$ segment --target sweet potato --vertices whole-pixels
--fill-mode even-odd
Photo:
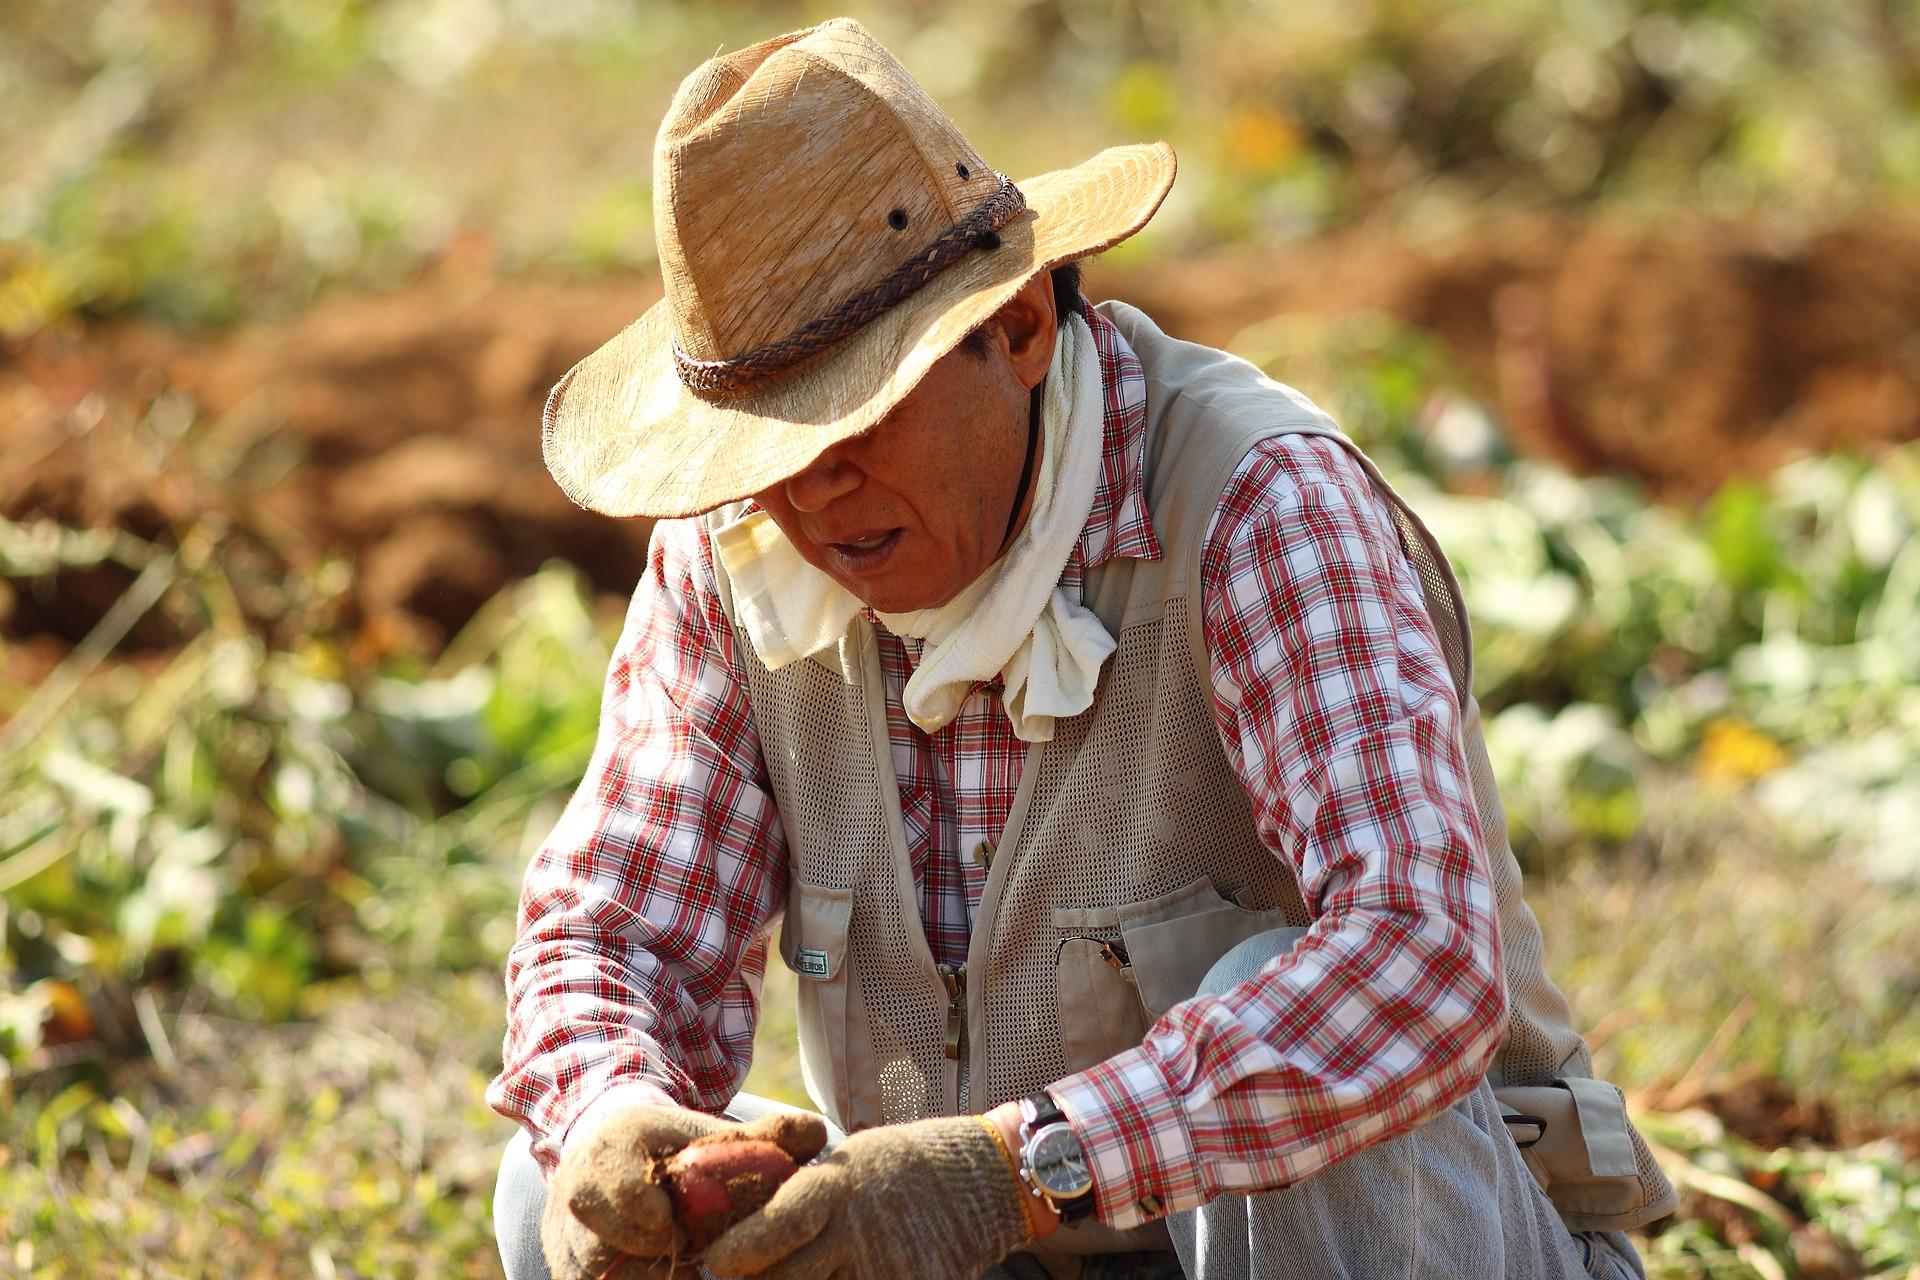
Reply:
[[[700,1138],[667,1161],[661,1175],[672,1199],[675,1218],[686,1233],[690,1247],[699,1252],[728,1227],[760,1208],[798,1167],[792,1156],[775,1142],[731,1132]]]

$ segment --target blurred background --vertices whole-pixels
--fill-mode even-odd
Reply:
[[[506,1125],[480,1102],[499,1055],[501,976],[521,870],[586,763],[606,657],[648,530],[572,509],[538,464],[537,407],[553,379],[657,297],[649,205],[652,136],[678,78],[711,53],[849,11],[887,40],[995,165],[1018,179],[1122,141],[1167,137],[1182,158],[1175,194],[1145,234],[1090,266],[1089,292],[1136,301],[1176,333],[1231,348],[1331,406],[1432,523],[1462,573],[1477,627],[1479,697],[1554,970],[1685,1192],[1682,1214],[1643,1247],[1658,1277],[1920,1277],[1920,231],[1920,7],[1911,0],[1150,0],[915,0],[843,5],[635,0],[7,0],[0,8],[0,1155],[0,1276],[497,1275],[488,1199]],[[797,1100],[788,975],[774,974],[751,1088]]]

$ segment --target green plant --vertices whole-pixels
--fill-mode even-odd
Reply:
[[[0,782],[13,799],[0,830],[0,883],[7,887],[0,952],[10,973],[0,1004],[27,999],[30,984],[50,978],[90,990],[122,991],[185,979],[250,1015],[279,1020],[300,1011],[309,983],[328,974],[460,969],[497,963],[511,932],[515,870],[552,819],[592,746],[607,638],[571,572],[557,567],[518,584],[474,621],[433,668],[410,677],[333,671],[328,646],[316,643],[299,653],[267,653],[252,636],[210,632],[195,639],[152,675],[119,668],[30,737],[11,731]],[[10,1018],[0,1048],[16,1059],[39,1048],[32,1019]]]

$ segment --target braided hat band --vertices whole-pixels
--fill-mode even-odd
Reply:
[[[998,190],[930,244],[880,280],[781,338],[730,358],[700,361],[684,353],[675,335],[671,343],[674,367],[681,384],[701,396],[725,399],[748,394],[766,380],[800,364],[855,333],[915,293],[972,250],[999,248],[999,233],[1028,207],[1020,189],[1003,174]]]

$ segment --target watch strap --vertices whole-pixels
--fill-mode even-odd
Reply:
[[[1027,1099],[1033,1113],[1028,1125],[1033,1132],[1050,1123],[1066,1123],[1066,1116],[1048,1092],[1041,1091]]]

